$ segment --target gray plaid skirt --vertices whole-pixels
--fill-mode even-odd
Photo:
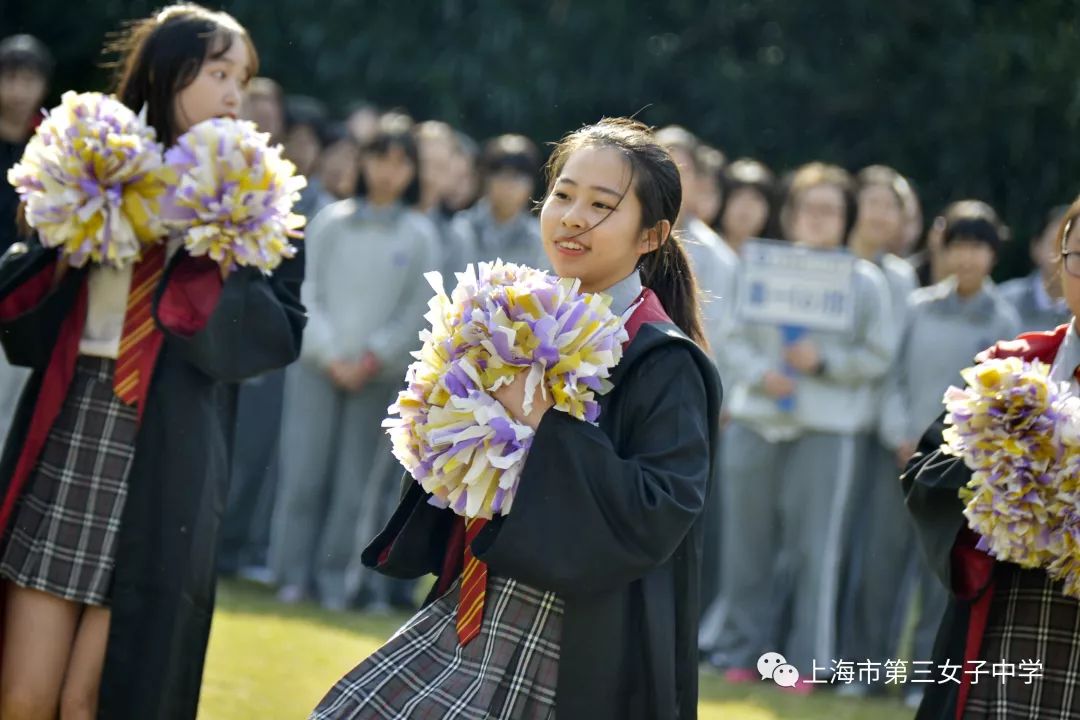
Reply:
[[[979,682],[972,684],[964,715],[965,720],[1043,719],[1080,720],[1080,602],[1062,594],[1062,583],[1052,581],[1043,570],[1025,570],[1014,565],[1001,563],[997,567],[997,582],[980,655],[989,667],[997,662],[1017,666],[1016,677],[981,677]],[[1022,663],[1031,667],[1034,662],[1042,662],[1039,671],[1019,672]]]
[[[127,491],[127,478],[132,463],[137,425],[136,410],[120,402],[113,390],[113,359],[79,356],[70,390],[46,441],[41,457],[19,500],[8,531],[0,565],[0,575],[22,587],[40,590],[80,604],[107,605],[115,561],[116,541]]]
[[[446,719],[477,720],[499,719],[530,720],[554,720],[563,601],[553,593],[536,590],[510,579],[489,576],[480,634],[464,648],[459,646],[456,627],[460,580],[443,596],[414,616],[383,646],[340,680],[314,710],[309,720],[354,720],[365,718],[425,720]]]

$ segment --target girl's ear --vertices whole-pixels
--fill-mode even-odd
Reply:
[[[662,220],[652,227],[642,230],[638,248],[639,255],[643,255],[654,251],[660,248],[669,239],[671,231],[671,222],[667,220]]]

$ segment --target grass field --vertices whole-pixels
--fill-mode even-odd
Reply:
[[[355,613],[330,613],[313,605],[281,606],[267,590],[249,584],[226,582],[221,585],[204,678],[199,720],[302,720],[333,683],[379,645],[406,619],[401,616],[374,616]],[[914,715],[897,700],[850,700],[825,691],[806,698],[788,695],[767,684],[730,685],[707,673],[702,675],[700,713],[701,720],[909,720]]]

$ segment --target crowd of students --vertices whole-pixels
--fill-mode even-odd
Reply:
[[[925,224],[913,183],[892,168],[876,165],[855,172],[817,161],[777,174],[757,158],[730,159],[683,127],[669,126],[655,133],[679,168],[683,199],[675,226],[697,278],[705,339],[723,382],[722,441],[706,531],[699,648],[702,660],[734,682],[758,678],[757,658],[777,650],[800,670],[838,658],[883,660],[897,656],[905,620],[917,609],[912,656],[926,660],[947,598],[920,561],[897,478],[924,430],[941,411],[941,396],[979,351],[1022,330],[1048,330],[1069,319],[1054,261],[1054,238],[1063,209],[1056,206],[1030,244],[1034,272],[999,286],[989,279],[1010,233],[992,207],[978,200],[958,198]],[[334,610],[415,606],[414,586],[373,575],[360,561],[361,548],[382,528],[398,503],[401,474],[380,424],[403,379],[431,292],[423,273],[439,269],[447,279],[470,263],[497,258],[549,269],[534,208],[544,157],[535,141],[510,133],[479,143],[442,120],[415,121],[405,113],[358,103],[338,122],[316,98],[288,95],[270,78],[248,81],[240,113],[270,134],[309,181],[298,209],[309,218],[303,244],[306,266],[301,295],[308,316],[299,359],[284,369],[272,369],[240,384],[232,440],[229,499],[218,562],[221,571],[273,583],[283,603],[312,599]],[[857,257],[853,281],[856,315],[853,330],[786,337],[783,328],[748,322],[736,311],[742,247],[750,238],[769,238],[817,249],[845,249]],[[5,169],[17,161],[47,93],[52,63],[44,46],[26,35],[0,42],[0,159]],[[6,366],[0,379],[1,423],[8,423],[27,372]],[[16,240],[14,192],[0,190],[0,242],[5,248]]]

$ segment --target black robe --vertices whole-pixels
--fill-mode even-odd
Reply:
[[[151,379],[138,432],[117,548],[111,600],[112,617],[100,694],[99,717],[114,720],[188,720],[195,718],[214,601],[215,581],[214,563],[229,474],[229,435],[233,417],[236,381],[292,363],[298,357],[305,317],[299,298],[303,258],[286,261],[270,279],[250,267],[233,272],[223,284],[202,328],[187,336],[166,331]],[[61,330],[68,315],[86,305],[85,271],[69,270],[61,281],[17,316],[0,319],[0,339],[11,363],[35,369],[21,397],[0,464],[0,482],[10,504],[12,477],[27,438],[36,402],[50,393],[42,381],[60,343],[76,353],[78,340]],[[34,243],[22,255],[8,255],[0,265],[0,304],[26,289],[27,284],[48,275],[58,253]],[[182,267],[189,271],[197,261],[181,249],[169,262],[155,295],[154,315],[161,329],[160,301]]]
[[[973,476],[961,458],[945,454],[941,449],[946,425],[944,411],[926,431],[901,477],[907,507],[913,519],[917,538],[925,560],[951,594],[935,641],[932,660],[936,668],[946,661],[962,663],[970,648],[980,648],[993,591],[992,584],[996,562],[992,557],[974,548],[977,537],[967,526],[958,492]],[[1069,325],[1064,325],[1052,332],[1025,333],[1013,341],[1004,341],[980,354],[977,361],[993,358],[1018,357],[1024,360],[1052,363]],[[952,682],[928,684],[915,720],[955,720],[968,688]]]
[[[685,720],[696,718],[698,692],[697,643],[699,579],[703,536],[702,513],[709,495],[717,442],[721,387],[712,361],[672,324],[644,324],[612,374],[614,389],[602,399],[598,428],[557,411],[546,413],[536,432],[511,513],[490,522],[473,542],[472,551],[496,575],[515,578],[536,588],[557,592],[565,601],[556,702],[559,720]],[[391,576],[406,578],[442,573],[436,592],[450,583],[444,565],[451,534],[462,525],[451,512],[427,504],[428,495],[406,475],[403,499],[386,528],[362,554],[365,564]]]

